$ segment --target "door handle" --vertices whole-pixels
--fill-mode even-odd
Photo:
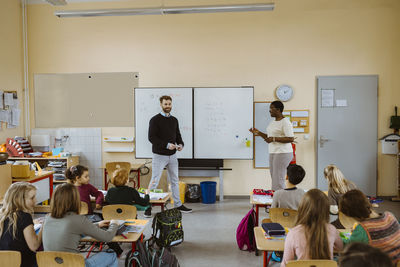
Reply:
[[[320,145],[320,148],[322,148],[325,143],[330,141],[332,140],[324,138],[321,134],[320,137],[319,141]]]

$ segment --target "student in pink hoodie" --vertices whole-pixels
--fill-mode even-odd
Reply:
[[[340,251],[343,249],[343,243],[336,228],[329,223],[329,201],[327,196],[321,191],[317,189],[312,189],[305,194],[298,208],[298,215],[295,227],[290,230],[286,238],[283,259],[280,267],[285,267],[288,261],[294,260],[321,259],[333,259],[333,250]]]

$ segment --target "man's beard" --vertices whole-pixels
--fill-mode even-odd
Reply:
[[[163,108],[163,112],[166,113],[170,113],[171,109],[172,108]]]

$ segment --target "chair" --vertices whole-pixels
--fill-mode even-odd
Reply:
[[[131,168],[131,163],[127,162],[107,162],[106,165],[106,169],[107,173],[106,182],[105,188],[107,188],[110,182],[111,181],[111,177],[114,171],[119,168],[126,169],[128,170],[128,174],[130,172]],[[109,176],[110,178],[108,178]]]
[[[276,223],[280,223],[282,226],[290,228],[294,227],[296,219],[298,213],[297,210],[288,209],[284,208],[270,208],[269,212],[271,221]]]
[[[137,215],[137,211],[136,207],[132,205],[127,205],[120,204],[116,205],[108,205],[103,207],[102,212],[104,220],[120,219],[121,220],[132,219],[136,219]]]
[[[80,204],[80,215],[84,215],[88,214],[88,204],[85,202],[81,201]]]
[[[66,267],[84,267],[85,265],[85,261],[83,256],[79,254],[75,253],[64,252],[46,251],[40,251],[42,252],[37,252],[36,256],[38,267],[46,267],[50,266],[55,267],[59,266]]]
[[[286,265],[288,267],[337,267],[337,263],[335,261],[331,260],[300,260],[296,261],[288,261]]]
[[[3,250],[5,251],[0,251],[0,258],[1,264],[2,266],[13,267],[19,267],[21,264],[21,253],[18,251],[9,251]]]
[[[269,218],[264,218],[262,221],[262,223],[272,223],[272,220]]]
[[[346,229],[352,229],[355,223],[357,223],[357,221],[356,220],[352,218],[347,216],[341,212],[339,210],[338,217],[340,222],[345,228]]]

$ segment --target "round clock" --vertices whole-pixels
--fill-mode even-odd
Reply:
[[[287,85],[280,85],[276,88],[275,93],[278,99],[285,102],[286,101],[290,100],[293,96],[293,89],[291,86]]]

